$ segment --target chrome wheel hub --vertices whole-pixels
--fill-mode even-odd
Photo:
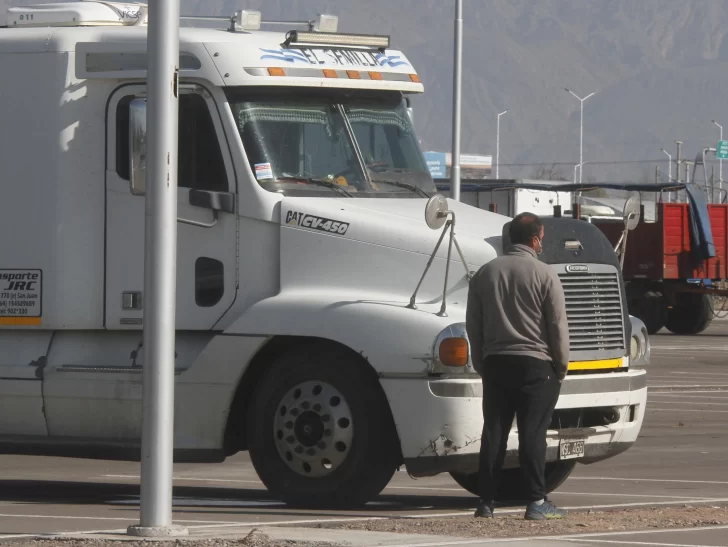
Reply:
[[[324,382],[307,381],[297,385],[287,392],[278,403],[274,423],[274,441],[279,454],[288,467],[300,475],[313,478],[326,476],[338,469],[345,460],[350,450],[353,437],[353,422],[350,409],[342,394],[332,386]]]

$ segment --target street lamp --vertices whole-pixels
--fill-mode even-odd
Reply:
[[[668,160],[668,182],[672,182],[672,168],[671,170],[672,164],[672,156],[663,148],[661,148],[661,151],[667,155],[669,159]]]
[[[499,139],[500,117],[508,112],[510,110],[505,110],[497,115],[497,131],[496,154],[496,179],[499,179]]]
[[[581,113],[580,122],[580,143],[579,182],[581,185],[582,181],[582,171],[581,167],[584,165],[583,158],[583,120],[584,102],[597,92],[594,92],[583,98],[577,96],[574,92],[567,88],[564,89],[568,92],[578,100],[580,101],[580,109]]]
[[[577,167],[580,171],[580,175],[581,173],[581,169],[585,164],[589,163],[588,161],[580,164],[575,164],[574,171],[574,184],[576,184],[576,175]]]
[[[722,170],[722,166],[723,162],[721,157],[721,159],[719,159],[719,180],[721,185],[722,185],[723,179]],[[716,125],[720,130],[720,139],[722,142],[723,138],[723,127],[714,120],[712,120],[712,123]]]
[[[462,13],[462,0],[456,0],[456,10],[454,26],[455,44],[454,49],[453,114],[452,141],[451,186],[450,197],[456,201],[460,201],[460,154],[461,120],[462,64],[462,30],[463,26]]]

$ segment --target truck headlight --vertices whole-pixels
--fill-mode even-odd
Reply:
[[[431,363],[429,372],[433,373],[448,374],[467,374],[475,372],[471,364],[470,351],[470,347],[464,323],[457,323],[449,326],[441,331],[435,339],[433,347]]]
[[[632,327],[632,334],[630,342],[630,367],[642,367],[650,364],[651,350],[648,332],[644,323],[638,318],[630,315]]]
[[[636,334],[633,334],[631,338],[630,351],[630,356],[631,360],[635,360],[639,357],[641,350],[639,338]]]

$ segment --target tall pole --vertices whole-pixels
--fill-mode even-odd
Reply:
[[[579,178],[579,184],[582,184],[583,178],[583,119],[584,105],[584,101],[580,101],[580,155]]]
[[[179,0],[157,0],[149,3],[148,52],[149,61],[147,114],[148,122],[148,163],[145,208],[144,327],[143,334],[144,347],[140,525],[128,528],[129,535],[153,537],[187,534],[187,529],[172,526],[172,492],[176,291],[177,233],[178,86],[179,64]]]
[[[496,179],[499,179],[499,145],[500,123],[500,117],[508,112],[510,110],[506,110],[498,114],[497,119],[497,131],[496,154]]]
[[[678,140],[675,141],[677,147],[676,166],[676,182],[680,183],[681,181],[680,167],[682,160],[681,151],[683,142]]]
[[[723,178],[723,172],[722,167],[723,161],[721,157],[719,160],[719,180],[720,188],[722,188]],[[720,130],[720,139],[722,142],[723,138],[723,126],[719,124],[714,120],[712,120],[712,123],[716,125]]]
[[[668,157],[668,182],[672,182],[672,157],[665,149],[661,148],[661,151],[667,155]]]
[[[568,92],[578,100],[580,101],[580,150],[579,173],[579,184],[582,184],[583,176],[583,164],[584,166],[583,157],[583,124],[584,102],[597,92],[594,92],[583,98],[580,97],[568,88],[564,88]]]
[[[453,88],[454,92],[453,103],[452,151],[451,182],[451,198],[460,202],[460,148],[461,126],[461,105],[462,83],[462,0],[456,0],[456,11],[454,29],[455,38],[454,57],[454,77]]]

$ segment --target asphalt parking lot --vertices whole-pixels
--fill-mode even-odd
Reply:
[[[611,460],[590,466],[579,466],[570,479],[551,497],[557,503],[571,509],[611,509],[658,506],[728,504],[728,427],[728,321],[716,321],[706,333],[688,338],[661,333],[652,337],[653,352],[649,378],[648,412],[639,442],[630,450]],[[400,471],[380,498],[361,511],[296,511],[271,498],[258,480],[247,455],[239,455],[224,463],[215,465],[181,464],[175,466],[174,521],[196,534],[240,531],[262,525],[299,524],[407,516],[426,517],[470,514],[475,500],[446,476],[415,480]],[[42,534],[122,530],[138,521],[138,495],[139,465],[131,463],[0,455],[0,541]],[[559,539],[554,545],[567,543],[571,545],[728,545],[728,526],[715,526],[704,529],[634,533],[617,532]],[[523,508],[506,508],[502,514],[519,513]],[[431,545],[450,545],[435,541]]]

